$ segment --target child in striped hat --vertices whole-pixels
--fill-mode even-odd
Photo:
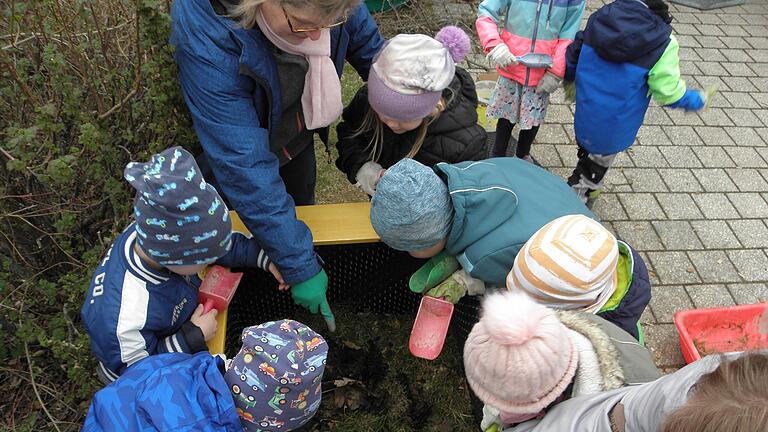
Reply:
[[[622,328],[642,342],[639,320],[651,297],[651,288],[648,271],[642,258],[626,243],[619,240],[598,222],[582,215],[568,215],[556,219],[539,229],[526,243],[516,257],[506,282],[508,290],[525,292],[537,302],[556,309],[580,310],[596,314]]]

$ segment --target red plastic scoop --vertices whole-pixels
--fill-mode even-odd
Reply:
[[[420,305],[412,330],[409,343],[410,352],[417,357],[432,360],[438,357],[442,350],[454,308],[452,303],[441,299],[429,296],[423,296]]]
[[[244,273],[232,272],[226,268],[216,265],[210,268],[205,276],[199,289],[199,303],[204,305],[204,313],[207,313],[214,308],[220,312],[226,309],[231,301],[241,279]]]

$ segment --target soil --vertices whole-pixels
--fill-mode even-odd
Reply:
[[[330,349],[323,378],[323,401],[312,421],[302,429],[303,432],[342,431],[475,431],[478,427],[471,413],[470,401],[462,366],[462,357],[457,342],[449,335],[442,353],[434,362],[413,357],[408,350],[408,341],[414,317],[409,315],[382,315],[355,312],[338,306],[334,311],[337,318],[337,330],[334,334],[323,332]],[[296,317],[320,332],[325,328],[322,321],[313,316]]]

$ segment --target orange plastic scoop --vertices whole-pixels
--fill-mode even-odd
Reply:
[[[241,279],[244,273],[232,272],[226,268],[216,265],[210,268],[205,276],[199,289],[199,303],[204,305],[204,313],[207,313],[214,308],[220,312],[226,309],[231,301]]]
[[[420,305],[412,330],[409,343],[410,352],[417,357],[432,360],[438,357],[442,350],[454,309],[454,305],[450,302],[437,298],[429,296],[423,296]]]

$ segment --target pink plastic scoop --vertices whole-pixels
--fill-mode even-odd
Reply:
[[[226,309],[231,301],[241,279],[244,273],[232,272],[226,268],[216,265],[210,268],[205,276],[199,289],[199,303],[204,305],[204,313],[208,313],[211,309],[215,309],[220,312]]]
[[[448,329],[454,309],[454,305],[450,302],[437,298],[429,296],[423,296],[420,305],[412,330],[409,343],[410,352],[417,357],[432,360],[438,357],[443,348]]]

